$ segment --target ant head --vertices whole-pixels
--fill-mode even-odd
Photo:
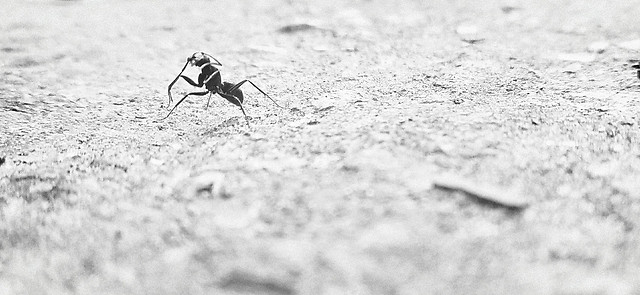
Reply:
[[[193,66],[200,66],[206,63],[210,62],[209,55],[203,52],[195,52],[191,56],[187,58],[187,62],[188,62]]]
[[[222,65],[217,59],[210,55],[206,53],[202,52],[196,52],[191,55],[191,56],[187,58],[187,63],[191,64],[192,66],[196,66],[200,67],[206,64],[210,64],[219,66],[223,66]]]

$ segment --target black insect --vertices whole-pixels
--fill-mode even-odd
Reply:
[[[633,68],[637,70],[637,76],[639,80],[640,78],[640,61],[638,61],[638,64],[634,65],[632,65],[632,69]]]
[[[220,71],[216,66],[223,66],[220,62],[212,56],[203,52],[196,52],[188,58],[183,68],[176,78],[168,85],[169,107],[172,102],[171,88],[177,81],[181,77],[191,85],[197,87],[205,87],[207,91],[193,92],[189,93],[179,100],[164,119],[168,118],[175,109],[190,95],[203,96],[209,94],[209,98],[207,102],[206,108],[208,108],[211,97],[214,93],[221,96],[233,104],[240,107],[248,125],[249,121],[243,106],[244,96],[242,91],[239,89],[243,84],[247,82],[254,86],[259,91],[271,100],[276,106],[281,107],[276,101],[258,87],[252,82],[247,79],[235,84],[227,82],[222,82]],[[188,65],[200,67],[201,73],[199,74],[197,83],[190,78],[182,74]]]

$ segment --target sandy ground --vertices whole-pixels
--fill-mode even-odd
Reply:
[[[630,65],[640,57],[640,1],[389,1],[176,1],[3,1],[0,18],[0,294],[640,294],[640,82]],[[193,51],[206,51],[222,62],[222,78],[229,83],[249,79],[286,107],[280,109],[248,85],[243,87],[251,126],[247,126],[239,108],[216,96],[205,111],[206,97],[190,97],[167,120],[158,120],[167,114],[167,86]],[[460,191],[440,188],[444,178],[469,183],[472,188],[485,187],[509,200],[527,203],[527,208],[506,208],[503,201],[489,204]],[[195,90],[182,80],[173,89],[174,98]],[[185,74],[196,78],[199,69],[190,67]],[[301,24],[300,30],[286,31],[282,27]]]

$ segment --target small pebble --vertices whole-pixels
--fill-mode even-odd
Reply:
[[[229,195],[226,190],[225,181],[225,174],[215,171],[208,171],[193,177],[192,181],[193,183],[193,187],[197,193],[202,192],[210,192],[213,197],[219,197],[225,199],[229,197]]]
[[[575,73],[581,70],[583,66],[579,63],[573,63],[563,68],[563,72],[566,73]]]
[[[599,42],[594,42],[590,44],[589,45],[587,48],[588,51],[594,53],[600,54],[604,52],[610,45],[611,44],[605,41],[597,41]]]

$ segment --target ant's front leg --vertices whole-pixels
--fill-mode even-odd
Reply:
[[[171,110],[168,114],[167,116],[162,119],[163,120],[169,117],[173,111],[177,108],[177,106],[181,104],[188,96],[193,95],[199,96],[203,96],[209,93],[211,91],[204,91],[202,92],[194,92],[186,94]]]
[[[168,107],[169,107],[172,101],[172,97],[171,92],[170,93],[171,88],[179,78],[183,78],[186,82],[193,86],[197,87],[201,87],[205,84],[201,81],[198,83],[194,82],[193,80],[188,77],[183,75],[179,75],[169,86],[168,90],[169,102]]]
[[[201,81],[199,81],[199,83],[194,82],[193,80],[186,76],[182,75],[179,77],[181,77],[188,83],[193,86],[197,87],[201,87],[205,84]],[[199,80],[201,80],[200,78]]]

